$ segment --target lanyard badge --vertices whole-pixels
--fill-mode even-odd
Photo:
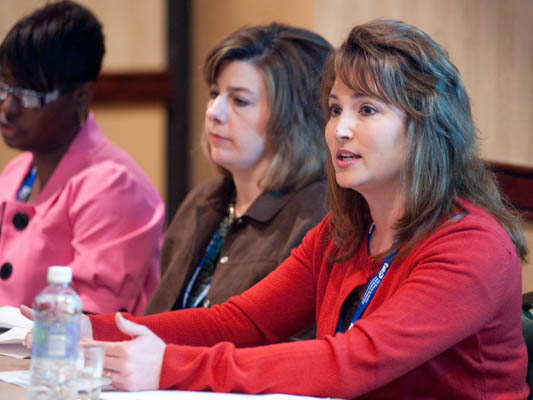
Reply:
[[[397,252],[397,250],[387,256],[383,262],[377,274],[372,278],[367,286],[360,303],[352,318],[352,320],[347,330],[351,329],[356,321],[358,320],[370,302],[378,288],[385,276],[393,259]],[[370,244],[370,239],[376,225],[372,224],[369,231],[368,242]],[[342,315],[341,315],[338,322],[337,332],[341,332],[342,328]]]

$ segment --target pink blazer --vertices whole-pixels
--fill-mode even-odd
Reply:
[[[135,314],[141,314],[159,281],[159,259],[165,211],[163,202],[148,178],[132,158],[105,138],[91,113],[88,119],[65,154],[48,182],[33,204],[15,201],[17,191],[32,164],[32,152],[22,153],[8,164],[0,176],[0,304],[17,306],[21,304],[31,305],[35,296],[46,284],[47,267],[51,265],[69,265],[73,271],[73,288],[80,294],[85,312],[104,313],[127,310]]]

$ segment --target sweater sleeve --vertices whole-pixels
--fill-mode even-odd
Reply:
[[[66,190],[71,199],[71,206],[69,210],[69,222],[72,226],[73,261],[69,264],[73,271],[73,280],[72,285],[82,299],[85,311],[100,313],[110,312],[125,309],[133,313],[140,313],[157,284],[160,249],[164,220],[164,205],[156,193],[142,186],[126,168],[111,162],[105,162],[88,169],[72,180]]]

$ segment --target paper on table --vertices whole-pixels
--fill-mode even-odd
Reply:
[[[29,370],[14,370],[12,371],[4,371],[0,372],[0,380],[4,381],[8,383],[15,384],[27,388],[29,387]]]
[[[4,333],[0,335],[0,354],[18,358],[25,358],[30,356],[30,350],[25,347],[23,343],[24,338],[31,328],[20,327],[16,327],[11,329]]]
[[[18,308],[11,306],[0,306],[0,328],[5,328],[22,327],[31,329],[33,326],[33,321],[23,316]]]
[[[320,399],[324,400],[324,398],[279,394],[248,395],[244,394],[230,393],[198,392],[192,391],[159,390],[157,391],[119,392],[102,392],[100,396],[100,400],[144,400],[149,399],[172,400],[176,399],[199,400],[206,400],[210,399],[221,400],[243,400],[247,399],[268,400],[297,400]]]

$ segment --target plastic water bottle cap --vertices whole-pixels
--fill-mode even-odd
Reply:
[[[47,278],[49,283],[70,283],[72,279],[72,271],[70,267],[64,266],[50,266],[48,269]]]

